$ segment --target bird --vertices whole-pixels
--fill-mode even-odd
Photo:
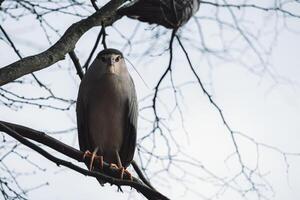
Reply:
[[[137,129],[138,107],[135,86],[133,80],[128,71],[122,52],[116,49],[106,49],[99,52],[84,76],[80,84],[77,100],[76,110],[78,131],[78,135],[80,150],[84,152],[84,156],[91,156],[92,160],[88,168],[92,171],[92,162],[95,157],[100,158],[100,164],[103,169],[103,160],[120,170],[120,178],[123,178],[124,172],[132,176],[126,169],[133,159],[136,145]],[[104,183],[100,181],[101,185]]]
[[[200,4],[200,0],[135,0],[130,3],[126,4],[118,9],[117,13],[121,16],[126,16],[135,19],[137,19],[143,22],[147,22],[150,24],[156,24],[164,26],[166,28],[173,29],[177,29],[189,21],[190,18],[198,11]]]

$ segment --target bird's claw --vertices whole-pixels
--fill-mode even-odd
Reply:
[[[97,156],[95,150],[92,154],[91,152],[87,150],[87,152],[86,150],[83,156],[83,159],[87,159],[85,158],[90,157],[90,161],[89,170],[92,171],[94,160],[98,160],[99,161],[100,169],[103,169],[103,156]]]
[[[83,159],[85,159],[87,157],[91,156],[92,153],[88,150],[84,152]]]
[[[118,178],[123,179],[124,179],[124,174],[128,174],[127,175],[131,181],[133,180],[132,177],[131,173],[126,169],[123,167],[118,167],[116,164],[112,163],[110,164],[110,168],[113,168],[119,171],[120,171],[120,177]]]
[[[131,174],[128,170],[123,167],[124,171],[124,173],[128,175],[130,181],[133,181],[133,178]]]
[[[116,164],[112,163],[110,163],[110,168],[119,169],[119,168]]]

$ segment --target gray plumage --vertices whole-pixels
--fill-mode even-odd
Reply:
[[[76,108],[77,114],[78,133],[80,149],[84,152],[88,150],[92,152],[97,149],[97,155],[102,156],[105,162],[118,164],[121,159],[122,166],[126,168],[133,159],[136,143],[137,114],[138,115],[137,101],[134,83],[128,71],[123,57],[120,51],[113,49],[108,49],[100,52],[97,57],[91,65],[81,82],[78,95]]]
[[[118,10],[118,13],[123,16],[123,15],[140,20],[140,21],[147,22],[151,24],[156,24],[161,25],[167,28],[176,29],[183,25],[198,11],[200,4],[200,0],[137,0],[124,6]]]

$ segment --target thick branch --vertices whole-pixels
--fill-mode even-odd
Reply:
[[[0,69],[0,86],[12,81],[22,76],[45,68],[59,61],[60,60],[64,59],[65,55],[70,52],[74,49],[77,42],[83,34],[93,27],[96,26],[102,25],[102,22],[106,26],[111,24],[120,18],[116,14],[116,9],[126,0],[112,0],[109,2],[95,13],[87,18],[75,23],[69,27],[59,41],[57,42],[51,47],[45,51],[39,54],[27,57],[9,65]]]
[[[23,126],[7,122],[1,121],[0,122],[0,131],[7,132],[7,128],[4,127],[4,125],[10,128],[15,131],[23,137],[30,139],[45,145],[65,155],[78,161],[78,162],[82,162],[83,158],[83,152],[80,151],[63,143],[62,142],[51,137],[46,134],[46,133],[42,132]]]
[[[31,142],[26,137],[40,143],[44,144],[49,147],[54,149],[65,155],[74,159],[80,162],[90,162],[82,158],[84,153],[57,140],[49,136],[42,132],[38,131],[19,125],[6,122],[0,121],[0,131],[4,132],[6,133],[20,142],[25,145],[36,151],[45,157],[58,165],[62,165],[74,170],[84,175],[92,176],[100,179],[111,184],[117,185],[118,187],[123,186],[129,186],[134,188],[138,191],[142,193],[147,199],[169,199],[155,190],[141,183],[137,178],[133,178],[133,181],[115,178],[118,174],[118,170],[110,167],[109,163],[104,163],[104,174],[97,171],[89,171],[75,165],[70,162],[60,159],[52,155],[40,147]],[[95,167],[99,166],[98,160],[95,160]]]

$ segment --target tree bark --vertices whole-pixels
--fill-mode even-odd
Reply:
[[[123,4],[126,0],[111,0],[105,5],[92,15],[87,18],[80,21],[71,25],[66,31],[62,37],[52,46],[48,49],[43,52],[33,56],[29,56],[13,63],[0,69],[0,86],[1,86],[25,75],[45,68],[59,61],[64,59],[66,54],[74,50],[75,46],[77,42],[83,34],[93,27],[102,25],[106,26],[110,25],[120,18],[116,13],[117,8]]]
[[[0,131],[4,132],[17,140],[23,144],[34,150],[40,154],[58,165],[62,165],[74,170],[84,175],[95,177],[100,179],[111,184],[115,185],[119,187],[124,186],[129,186],[134,188],[138,191],[142,193],[147,199],[156,200],[160,199],[163,200],[167,200],[168,198],[157,191],[154,188],[144,184],[138,179],[133,177],[132,182],[129,178],[127,174],[123,174],[125,179],[121,179],[117,178],[119,173],[117,169],[110,167],[109,163],[104,163],[104,167],[101,173],[99,170],[93,171],[89,171],[75,165],[68,161],[63,160],[56,157],[52,155],[40,147],[28,140],[30,139],[45,145],[69,157],[81,162],[89,163],[90,161],[83,158],[84,153],[57,140],[49,136],[43,132],[38,131],[30,128],[8,122],[0,121]],[[96,159],[93,165],[96,170],[100,163]]]

